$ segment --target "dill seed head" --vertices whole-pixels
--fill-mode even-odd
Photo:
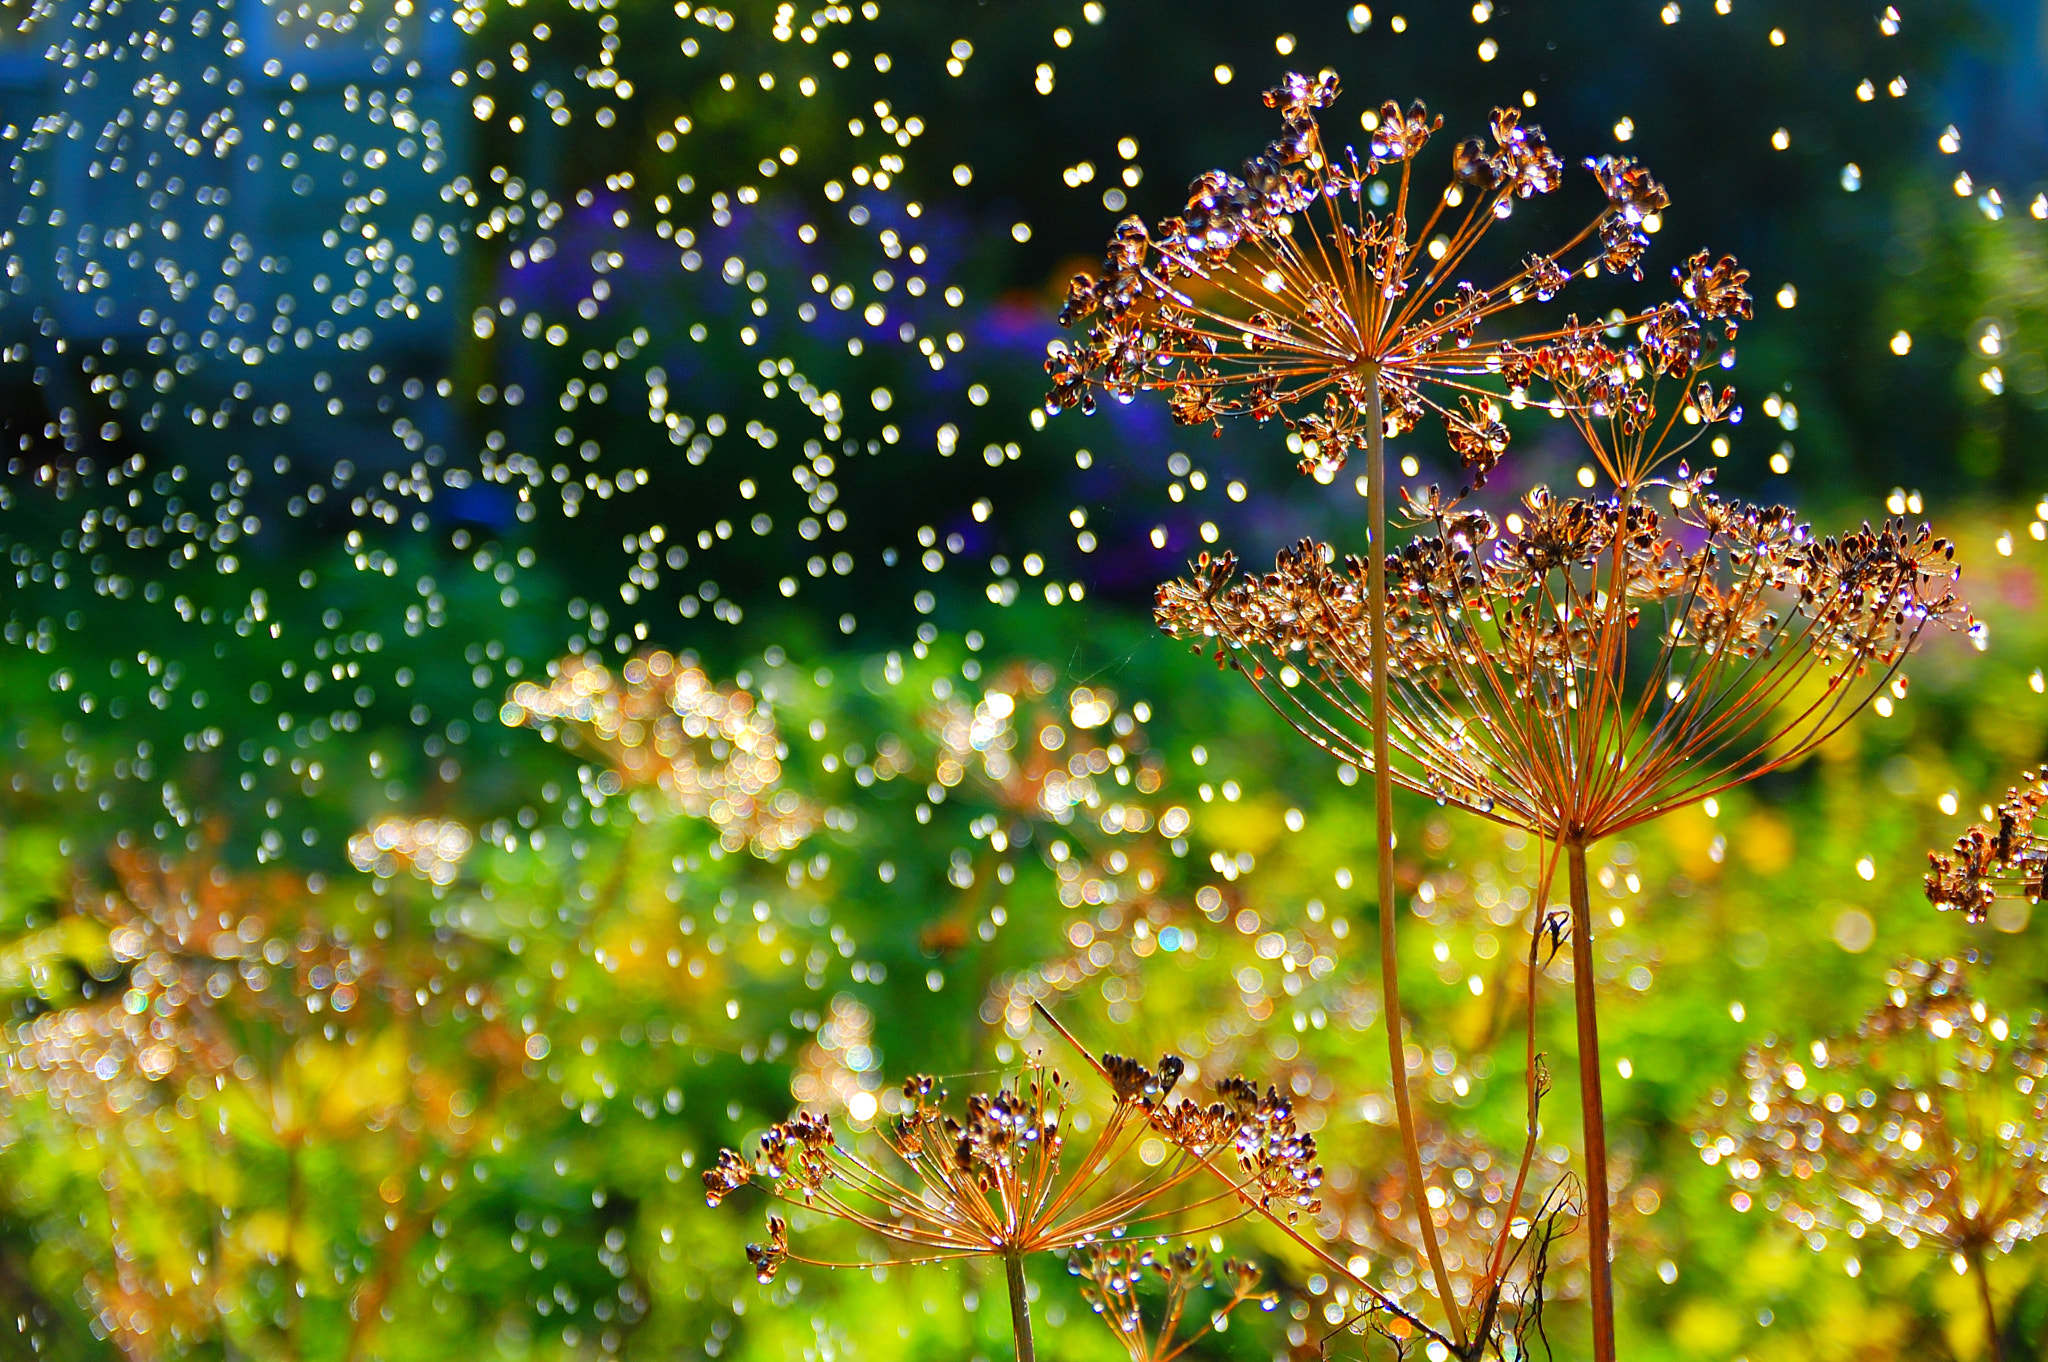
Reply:
[[[2048,885],[2048,838],[2036,832],[2036,821],[2048,801],[2048,770],[2027,771],[1996,807],[1991,823],[1972,826],[1958,838],[1948,854],[1929,851],[1930,870],[1924,879],[1927,897],[1938,909],[1962,911],[1972,923],[1984,922],[1996,901],[2002,898],[2038,903]]]
[[[1215,169],[1195,179],[1185,211],[1152,227],[1133,216],[1118,225],[1099,275],[1075,277],[1060,320],[1082,334],[1050,351],[1047,411],[1094,409],[1099,393],[1124,402],[1147,390],[1165,393],[1178,423],[1217,427],[1230,416],[1283,422],[1303,470],[1330,476],[1367,437],[1370,386],[1378,383],[1389,434],[1401,434],[1434,415],[1473,484],[1481,484],[1509,447],[1503,406],[1542,405],[1557,414],[1591,412],[1601,395],[1586,366],[1599,358],[1591,338],[1604,329],[1647,328],[1682,381],[1702,359],[1704,324],[1719,321],[1727,338],[1750,307],[1739,266],[1698,258],[1683,271],[1681,300],[1584,326],[1575,321],[1529,323],[1520,334],[1494,337],[1504,313],[1553,300],[1576,279],[1618,272],[1640,280],[1643,254],[1669,196],[1643,167],[1623,157],[1588,161],[1604,201],[1589,221],[1555,247],[1491,269],[1498,282],[1477,284],[1463,273],[1484,263],[1481,242],[1521,201],[1559,188],[1565,167],[1542,133],[1511,107],[1494,111],[1489,139],[1467,138],[1453,148],[1448,185],[1433,196],[1417,188],[1419,157],[1442,123],[1421,105],[1383,104],[1365,149],[1329,144],[1317,116],[1338,98],[1338,77],[1328,70],[1313,78],[1291,73],[1264,100],[1281,114],[1282,134],[1235,173]]]

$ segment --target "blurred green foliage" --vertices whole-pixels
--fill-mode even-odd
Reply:
[[[792,854],[732,852],[653,789],[612,784],[594,747],[499,721],[514,678],[541,679],[613,587],[589,546],[633,529],[622,511],[402,544],[392,573],[364,573],[337,523],[314,526],[255,565],[288,645],[233,631],[249,610],[247,582],[186,582],[199,627],[113,600],[59,632],[57,586],[18,578],[3,609],[30,642],[0,651],[0,1036],[0,1356],[29,1358],[1001,1358],[1010,1344],[1001,1278],[978,1269],[791,1270],[757,1288],[740,1247],[760,1230],[747,1198],[707,1211],[697,1174],[811,1093],[881,1092],[916,1071],[984,1079],[1050,1039],[1027,1010],[1040,999],[1091,1045],[1286,1085],[1322,1144],[1331,1207],[1376,1216],[1391,1158],[1373,940],[1379,911],[1400,913],[1416,1069],[1432,1125],[1512,1154],[1520,1142],[1523,1064],[1515,1016],[1534,848],[1413,799],[1400,803],[1400,902],[1371,901],[1372,815],[1363,783],[1310,752],[1239,684],[1151,631],[1145,597],[1210,515],[1247,554],[1354,522],[1353,504],[1298,479],[1266,433],[1191,442],[1142,409],[1026,430],[1057,292],[1115,221],[1060,169],[1141,142],[1132,210],[1169,212],[1192,172],[1241,159],[1269,136],[1253,91],[1286,66],[1338,66],[1355,95],[1425,95],[1461,130],[1526,87],[1557,144],[1611,152],[1619,119],[1678,200],[1658,246],[1735,250],[1755,272],[1761,310],[1736,373],[1752,411],[1727,470],[1732,489],[1798,504],[1821,528],[1879,515],[1891,487],[1914,488],[1960,551],[1990,651],[1943,641],[1913,663],[1910,699],[1859,723],[1800,766],[1594,852],[1616,1153],[1625,1355],[1639,1360],[1983,1357],[1969,1286],[1942,1262],[1889,1247],[1813,1253],[1697,1157],[1692,1123],[1734,1093],[1748,1045],[1839,1031],[1869,1008],[1894,957],[1984,950],[1987,993],[2022,1014],[2043,1006],[2048,961],[2025,914],[1976,929],[1920,898],[1923,859],[2047,747],[2039,449],[2048,394],[2048,238],[2025,209],[2040,186],[2006,182],[2000,221],[1950,181],[2000,129],[1971,123],[1955,82],[2008,38],[2001,9],[1916,13],[1889,39],[1867,11],[1695,3],[1672,25],[1650,4],[1439,7],[1353,32],[1340,5],[1115,4],[1096,25],[1078,7],[886,5],[877,40],[918,76],[931,145],[916,182],[969,296],[974,343],[954,373],[995,393],[968,407],[899,354],[816,343],[807,370],[853,393],[893,383],[923,459],[860,456],[842,473],[861,572],[778,602],[786,546],[738,544],[726,594],[752,593],[744,626],[667,620],[651,637],[767,702],[786,745],[781,782],[833,816]],[[673,180],[647,132],[689,112],[706,185],[800,139],[805,192],[852,154],[828,139],[872,105],[859,70],[803,99],[738,86],[652,42],[627,50],[648,127],[478,150],[567,182],[629,130],[648,181]],[[433,596],[455,628],[379,638],[376,666],[412,677],[294,754],[253,692],[336,618],[394,619]],[[1349,1308],[1298,1250],[1254,1222],[1223,1238],[1265,1265],[1279,1308],[1239,1314],[1190,1357],[1311,1357]],[[1083,597],[998,604],[966,568],[912,577],[914,525],[974,530],[967,504],[1002,498],[972,556],[1041,554]],[[347,838],[393,812],[460,819],[479,839],[450,883],[355,868]],[[155,654],[212,699],[210,741],[159,707],[82,710],[87,681]],[[2013,1359],[2048,1352],[2048,1271],[2028,1247],[1990,1267]],[[1115,1356],[1060,1262],[1032,1265],[1047,1356]],[[745,350],[698,349],[692,396],[741,420],[775,414]],[[1542,1143],[1573,1157],[1568,990],[1546,978],[1538,1042],[1557,1077]],[[662,276],[626,303],[660,349],[726,305],[696,281]],[[1159,471],[1176,445],[1251,498],[1167,505]],[[959,422],[961,449],[1016,439],[1030,455],[999,471],[922,455],[940,421]],[[197,907],[184,935],[128,949],[122,924],[183,896]],[[1548,1329],[1562,1356],[1585,1350],[1569,1255]],[[711,517],[742,514],[729,477],[667,492]],[[449,363],[471,386],[514,362],[467,337]],[[1571,452],[1531,446],[1503,483],[1567,476]],[[1854,84],[1898,71],[1913,95],[1857,103]],[[1412,1291],[1415,1263],[1375,1249],[1374,1279]],[[621,418],[607,445],[629,463],[654,441]],[[856,1258],[881,1247],[806,1225],[805,1238]],[[17,515],[9,544],[47,544],[56,528]],[[1081,554],[1067,515],[1080,506],[1105,547]],[[1967,125],[1959,157],[1933,149],[1950,121]],[[975,51],[957,79],[942,64],[960,37]]]

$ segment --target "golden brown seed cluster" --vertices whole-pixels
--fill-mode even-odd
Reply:
[[[970,1094],[958,1114],[948,1108],[944,1087],[931,1077],[912,1077],[890,1103],[893,1114],[873,1136],[842,1141],[825,1116],[803,1110],[769,1129],[753,1159],[727,1149],[704,1175],[708,1203],[716,1206],[744,1185],[760,1185],[776,1199],[850,1223],[902,1246],[906,1263],[975,1256],[1012,1256],[1074,1247],[1175,1218],[1209,1230],[1238,1219],[1256,1204],[1290,1217],[1318,1208],[1314,1138],[1296,1127],[1288,1101],[1237,1078],[1219,1082],[1214,1103],[1167,1100],[1186,1066],[1170,1055],[1154,1067],[1111,1054],[1095,1065],[1113,1100],[1107,1116],[1083,1149],[1069,1151],[1069,1142],[1089,1125],[1070,1119],[1070,1094],[1058,1074],[1035,1062],[994,1092]],[[784,1221],[771,1216],[769,1241],[748,1248],[761,1281],[772,1280],[785,1260],[820,1262],[790,1253]]]
[[[106,892],[79,891],[79,922],[104,931],[105,964],[125,973],[126,990],[107,990],[101,1001],[44,1013],[8,1032],[7,1086],[19,1097],[38,1092],[68,1116],[88,1124],[176,1100],[179,1080],[229,1075],[243,1053],[237,1039],[244,1021],[257,1015],[288,1029],[317,1014],[347,1014],[375,984],[372,956],[303,921],[303,882],[287,876],[243,880],[199,858],[161,866],[155,857],[125,850],[113,858],[116,886]]]
[[[841,992],[833,997],[812,1041],[803,1048],[790,1083],[792,1096],[805,1106],[844,1107],[861,1093],[873,1098],[877,1064],[873,1042],[874,1017],[872,1011],[849,993]]]
[[[255,1172],[279,1152],[343,1160],[381,1194],[375,1204],[397,1255],[418,1239],[456,1185],[452,1175],[487,1129],[472,1094],[517,1082],[525,1056],[519,1033],[501,1025],[494,961],[386,919],[370,921],[292,873],[237,873],[208,848],[177,859],[127,847],[113,854],[103,884],[79,883],[68,908],[2,965],[74,969],[93,982],[64,1004],[0,1029],[0,1106],[19,1119],[43,1106],[85,1146],[120,1146],[130,1176],[107,1190],[108,1258],[85,1260],[76,1282],[123,1357],[161,1358],[166,1338],[211,1339],[247,1320],[270,1288],[258,1279],[276,1260],[233,1246],[205,1272],[192,1272],[192,1203],[161,1189],[206,1186],[228,1169],[241,1169],[242,1189],[229,1208],[237,1218],[306,1225],[297,1189]],[[436,1043],[434,1032],[466,1012],[482,1018],[450,1043]],[[374,1311],[384,1289],[371,1275],[353,1298]],[[405,1036],[406,1045],[364,1053],[363,1035]],[[356,1206],[347,1198],[332,1210],[353,1226]]]
[[[1880,1231],[1910,1249],[1925,1244],[1953,1252],[1978,1271],[1984,1254],[2005,1253],[2048,1227],[2048,1031],[2038,1016],[2021,1022],[1991,1008],[1970,988],[1975,957],[1932,962],[1909,960],[1887,974],[1888,997],[1851,1036],[1816,1042],[1804,1054],[1781,1044],[1752,1051],[1745,1062],[1746,1091],[1728,1103],[1725,1117],[1696,1136],[1706,1163],[1727,1165],[1742,1210],[1760,1196],[1766,1208],[1803,1231],[1816,1249],[1835,1231],[1855,1240]]]
[[[1551,1276],[1555,1269],[1583,1263],[1584,1243],[1569,1239],[1553,1244],[1578,1224],[1583,1193],[1563,1147],[1530,1141],[1519,1155],[1499,1151],[1475,1135],[1432,1125],[1422,1131],[1421,1145],[1426,1181],[1435,1194],[1428,1208],[1461,1306],[1490,1314],[1492,1327],[1518,1337],[1524,1323],[1533,1324],[1543,1294],[1584,1295],[1583,1271],[1562,1285]],[[1330,1199],[1345,1238],[1365,1261],[1358,1265],[1390,1296],[1417,1308],[1424,1300],[1419,1275],[1425,1255],[1413,1209],[1417,1201],[1397,1153],[1387,1149],[1384,1157]]]
[[[954,692],[935,702],[925,715],[925,725],[942,749],[933,768],[938,783],[950,789],[971,773],[980,775],[1003,804],[1020,816],[1051,818],[1086,837],[1091,823],[1107,836],[1144,833],[1157,823],[1157,813],[1139,796],[1156,794],[1164,781],[1162,754],[1151,748],[1140,719],[1106,687],[1076,687],[1063,696],[1048,692],[1051,668],[1019,664],[991,676],[979,702]]]
[[[2048,769],[2026,772],[1995,809],[1989,825],[1972,825],[1956,842],[1949,853],[1929,852],[1930,869],[1925,878],[1926,895],[1938,909],[1963,911],[1972,923],[1983,922],[1998,898],[2020,898],[2038,904],[2048,884],[2048,840],[2035,832],[2036,819],[2048,804]]]
[[[521,683],[513,688],[500,716],[508,726],[530,725],[552,735],[565,729],[604,754],[613,766],[604,778],[615,793],[625,785],[657,787],[684,813],[716,824],[727,851],[750,846],[759,855],[795,848],[819,826],[820,812],[796,793],[780,788],[781,743],[772,713],[745,688],[714,686],[703,670],[660,650],[629,660],[615,671],[581,653],[562,662],[551,684]]]
[[[1950,542],[1901,521],[1818,539],[1786,509],[1723,501],[1694,482],[1678,487],[1670,515],[1616,496],[1560,498],[1539,487],[1504,522],[1427,497],[1410,501],[1420,530],[1388,558],[1394,775],[1406,787],[1542,834],[1597,839],[1778,767],[1827,739],[1884,685],[1902,685],[1897,669],[1928,627],[1969,628]],[[1156,614],[1162,628],[1245,670],[1266,698],[1313,741],[1341,758],[1370,767],[1367,564],[1304,540],[1262,577],[1239,578],[1233,554],[1198,560],[1192,576],[1160,587]]]
[[[1550,302],[1575,279],[1620,272],[1639,280],[1648,235],[1669,197],[1644,168],[1622,157],[1588,161],[1606,203],[1584,227],[1550,251],[1531,253],[1488,286],[1461,277],[1490,228],[1510,217],[1517,202],[1559,188],[1565,167],[1538,128],[1522,126],[1519,109],[1495,110],[1489,141],[1470,137],[1454,148],[1450,184],[1434,196],[1416,192],[1416,160],[1441,123],[1420,106],[1383,105],[1365,151],[1326,144],[1316,115],[1338,96],[1338,78],[1327,70],[1314,79],[1292,73],[1264,99],[1282,114],[1283,134],[1236,173],[1214,170],[1196,179],[1185,211],[1150,228],[1135,216],[1120,223],[1100,274],[1074,278],[1061,322],[1087,329],[1074,343],[1056,345],[1045,366],[1052,383],[1046,409],[1094,410],[1098,391],[1122,402],[1148,390],[1164,392],[1181,424],[1217,426],[1225,416],[1284,422],[1305,471],[1334,469],[1365,442],[1370,388],[1378,383],[1389,435],[1403,433],[1434,414],[1474,483],[1482,483],[1509,446],[1502,406],[1544,405],[1556,415],[1644,424],[1647,406],[1635,392],[1645,370],[1686,382],[1712,348],[1704,328],[1717,322],[1728,340],[1750,308],[1743,269],[1701,254],[1676,273],[1682,296],[1648,313],[1537,326],[1516,337],[1486,337],[1481,330],[1515,307]],[[1691,406],[1695,421],[1729,404],[1704,387]],[[1640,327],[1640,344],[1615,348],[1605,338]]]
[[[404,869],[437,885],[451,884],[475,842],[469,829],[455,820],[393,817],[383,819],[349,838],[346,850],[355,869],[387,879]]]
[[[1206,1336],[1227,1327],[1228,1317],[1240,1307],[1252,1302],[1269,1311],[1278,1300],[1274,1292],[1259,1293],[1260,1271],[1256,1265],[1227,1258],[1218,1265],[1207,1249],[1191,1243],[1175,1248],[1147,1248],[1123,1242],[1099,1242],[1075,1248],[1068,1256],[1068,1271],[1079,1279],[1084,1298],[1134,1362],[1170,1362]],[[1140,1292],[1150,1285],[1165,1295],[1152,1321],[1148,1322]],[[1224,1299],[1207,1311],[1191,1310],[1199,1292],[1218,1292]],[[1201,1326],[1182,1334],[1199,1319]]]

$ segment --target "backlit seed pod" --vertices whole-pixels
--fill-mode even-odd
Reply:
[[[1616,271],[1641,278],[1641,259],[1668,196],[1641,166],[1623,157],[1587,161],[1606,202],[1576,234],[1479,284],[1464,276],[1482,262],[1481,240],[1523,200],[1559,188],[1565,168],[1541,131],[1510,107],[1494,111],[1489,142],[1470,137],[1453,149],[1450,184],[1434,197],[1416,192],[1418,157],[1442,123],[1420,106],[1383,105],[1365,150],[1328,144],[1317,115],[1337,99],[1338,77],[1328,70],[1313,78],[1291,73],[1264,100],[1282,116],[1283,134],[1235,173],[1215,169],[1195,179],[1185,211],[1150,228],[1136,216],[1119,223],[1100,274],[1074,278],[1061,321],[1083,331],[1072,343],[1056,343],[1045,367],[1052,382],[1046,410],[1094,409],[1098,392],[1124,402],[1147,390],[1166,394],[1177,422],[1215,427],[1231,416],[1284,423],[1304,472],[1333,473],[1366,438],[1369,387],[1378,382],[1389,434],[1400,434],[1434,413],[1473,484],[1482,484],[1509,445],[1503,407],[1537,403],[1559,415],[1590,410],[1596,396],[1566,374],[1530,362],[1531,354],[1591,330],[1654,326],[1670,354],[1698,364],[1707,322],[1718,322],[1728,339],[1749,311],[1743,272],[1729,260],[1709,269],[1703,256],[1687,267],[1683,300],[1585,327],[1539,321],[1513,337],[1497,335],[1504,313],[1554,299],[1575,278]]]
[[[1227,1328],[1230,1315],[1249,1303],[1270,1311],[1278,1301],[1275,1293],[1257,1291],[1261,1273],[1255,1265],[1229,1258],[1217,1264],[1207,1249],[1190,1242],[1177,1248],[1149,1248],[1129,1243],[1100,1241],[1077,1247],[1068,1255],[1068,1273],[1078,1278],[1083,1296],[1133,1362],[1166,1362],[1183,1354],[1201,1338]],[[1156,1312],[1147,1312],[1144,1287],[1156,1285],[1165,1295]],[[1221,1301],[1203,1309],[1199,1292],[1214,1293]]]
[[[1564,499],[1538,487],[1505,522],[1421,497],[1409,504],[1422,529],[1387,559],[1392,610],[1393,776],[1404,787],[1551,839],[1597,840],[1775,770],[1818,746],[1885,689],[1904,690],[1900,668],[1928,629],[1975,630],[1959,594],[1951,543],[1900,520],[1820,539],[1786,509],[1724,501],[1695,482],[1680,485],[1669,515],[1615,496]],[[1369,768],[1366,564],[1304,540],[1262,577],[1239,578],[1233,555],[1198,560],[1191,576],[1160,588],[1156,614],[1162,628],[1244,671],[1263,696],[1308,738],[1341,759]]]
[[[1938,909],[1962,911],[1972,923],[1985,921],[1997,899],[2013,899],[2038,904],[2048,886],[2048,838],[2036,832],[2036,821],[2048,801],[2048,771],[2027,771],[1994,810],[1994,819],[1989,825],[1974,825],[1959,837],[1949,853],[1929,852],[1930,869],[1924,880],[1927,896]]]
[[[616,791],[621,782],[658,787],[687,815],[713,821],[727,850],[749,846],[762,855],[793,849],[819,827],[820,812],[794,792],[780,788],[781,745],[772,711],[742,687],[715,687],[701,669],[660,650],[625,662],[616,672],[584,654],[567,660],[551,684],[519,683],[500,712],[507,726],[534,726],[553,736],[565,730],[602,752],[614,766],[606,775]]]
[[[1980,963],[1974,952],[1959,959],[1903,961],[1887,974],[1888,993],[1851,1035],[1814,1040],[1806,1047],[1783,1041],[1749,1051],[1738,1091],[1720,1096],[1693,1136],[1704,1162],[1727,1169],[1736,1210],[1761,1206],[1796,1229],[1816,1251],[1838,1234],[1854,1243],[1881,1233],[1908,1249],[1930,1247],[1951,1255],[1957,1271],[1972,1274],[1991,1337],[1999,1328],[1985,1274],[1985,1259],[2003,1255],[2048,1230],[2048,1031],[2039,1019],[2012,1019],[1976,996],[1970,980]]]

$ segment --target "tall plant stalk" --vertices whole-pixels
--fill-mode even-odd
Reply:
[[[1461,1353],[1468,1346],[1463,1319],[1453,1292],[1427,1198],[1423,1164],[1407,1073],[1405,1031],[1401,1004],[1393,866],[1392,765],[1389,732],[1389,647],[1385,550],[1385,423],[1378,365],[1366,365],[1362,375],[1368,393],[1367,478],[1372,750],[1376,821],[1377,880],[1381,970],[1392,1088],[1410,1186],[1418,1190],[1412,1206],[1450,1331]]]
[[[1614,1362],[1616,1351],[1607,1142],[1597,1008],[1597,982],[1585,836],[1577,826],[1561,827],[1567,864],[1583,1155],[1586,1168],[1589,1298],[1595,1362]],[[1612,661],[1591,676],[1590,701],[1577,712],[1586,737],[1575,764],[1579,789],[1591,789],[1599,774],[1591,766],[1600,752],[1626,750],[1626,737],[1619,736],[1603,744],[1594,732],[1604,727],[1625,725],[1628,658],[1626,616],[1607,613],[1598,627],[1609,636],[1601,651]],[[1608,557],[1606,596],[1617,603],[1628,600],[1626,539],[1616,533]],[[1620,524],[1626,525],[1639,488],[1626,479],[1617,488]]]
[[[1592,924],[1584,842],[1567,838],[1566,849],[1571,909],[1571,931],[1584,1153],[1587,1171],[1587,1221],[1589,1240],[1589,1274],[1595,1362],[1613,1362],[1616,1355],[1610,1230],[1608,1166],[1596,1000]]]
[[[1981,1249],[1973,1247],[1966,1252],[1967,1266],[1976,1286],[1987,1335],[1987,1352],[1990,1362],[2003,1362],[2003,1350],[1999,1324]]]
[[[1022,1254],[1014,1250],[1003,1255],[1011,1313],[1013,1336],[1017,1362],[1036,1362]]]
[[[1641,501],[1641,491],[1715,424],[1740,418],[1732,389],[1709,381],[1753,308],[1739,263],[1701,251],[1672,272],[1678,297],[1635,314],[1518,329],[1499,320],[1527,302],[1548,303],[1579,277],[1642,276],[1643,255],[1670,197],[1642,165],[1621,157],[1588,162],[1606,203],[1580,231],[1486,287],[1464,276],[1488,227],[1563,183],[1564,163],[1515,107],[1495,110],[1488,139],[1460,140],[1443,193],[1410,199],[1418,156],[1442,121],[1389,101],[1363,119],[1373,138],[1362,150],[1326,146],[1318,114],[1337,98],[1337,77],[1291,74],[1265,95],[1284,131],[1238,173],[1217,169],[1196,180],[1185,211],[1151,228],[1135,217],[1118,224],[1100,274],[1074,277],[1060,321],[1086,334],[1049,352],[1047,413],[1162,391],[1181,425],[1282,421],[1302,470],[1328,482],[1353,450],[1365,453],[1370,546],[1362,561],[1306,541],[1280,554],[1273,574],[1238,581],[1235,555],[1200,555],[1187,579],[1161,585],[1155,614],[1163,629],[1231,662],[1320,750],[1374,770],[1382,965],[1392,1089],[1422,1250],[1461,1358],[1485,1344],[1468,1333],[1429,1208],[1406,1060],[1391,863],[1394,784],[1539,835],[1571,868],[1597,1362],[1615,1357],[1605,1150],[1584,847],[1783,766],[1826,741],[1888,684],[1928,623],[1972,629],[1946,540],[1899,522],[1820,540],[1782,508],[1742,506],[1710,494],[1711,474],[1676,464],[1667,517]],[[1502,525],[1433,488],[1411,505],[1431,525],[1388,563],[1385,443],[1435,413],[1472,487],[1481,485],[1509,448],[1506,410],[1533,406],[1572,423],[1616,488],[1612,495],[1560,496],[1536,487]],[[1632,639],[1650,643],[1640,678],[1628,667]]]

